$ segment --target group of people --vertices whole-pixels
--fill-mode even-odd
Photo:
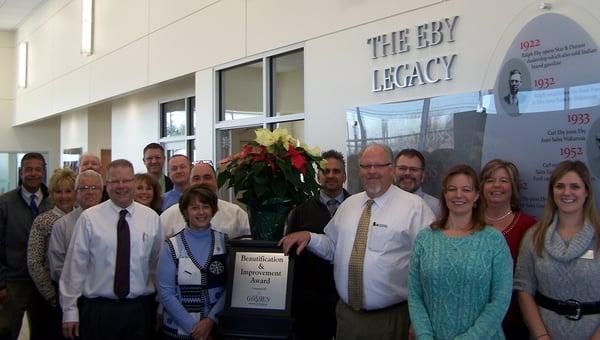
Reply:
[[[169,160],[167,177],[162,170],[166,160],[162,146],[152,142],[143,151],[147,173],[135,174],[132,163],[123,159],[113,161],[108,165],[105,183],[100,173],[101,165],[97,156],[86,152],[80,158],[77,176],[71,169],[56,169],[50,178],[48,188],[44,183],[46,164],[42,154],[31,152],[22,157],[19,173],[21,186],[0,196],[0,339],[17,339],[25,311],[28,317],[31,339],[147,339],[152,338],[209,339],[216,316],[223,309],[226,266],[226,239],[250,234],[248,216],[239,206],[217,199],[217,182],[215,169],[210,162],[191,163],[186,156],[176,155]],[[173,201],[165,206],[166,197]]]
[[[600,339],[600,285],[594,284],[600,277],[600,261],[598,257],[600,229],[590,174],[582,161],[566,161],[557,165],[549,181],[546,208],[541,221],[537,222],[519,209],[520,180],[516,165],[498,158],[488,162],[479,173],[467,165],[457,165],[448,170],[442,180],[441,196],[439,200],[420,191],[425,175],[425,160],[417,150],[401,150],[394,159],[391,150],[385,145],[373,144],[364,148],[359,155],[359,176],[365,191],[348,197],[320,230],[307,227],[294,230],[279,241],[285,252],[325,261],[321,265],[331,264],[332,282],[340,301],[326,305],[329,295],[322,295],[320,309],[304,310],[305,324],[315,323],[328,307],[330,324],[337,322],[336,328],[302,329],[302,339],[360,339],[504,339]],[[327,206],[328,197],[323,197],[325,185],[321,191],[321,210]],[[310,294],[319,294],[315,288]]]
[[[401,339],[494,338],[577,339],[600,338],[600,286],[593,283],[600,277],[598,254],[600,227],[589,170],[580,160],[559,163],[550,178],[546,208],[541,221],[537,222],[519,209],[520,178],[513,163],[495,158],[478,172],[466,165],[453,166],[443,177],[440,200],[424,192],[425,158],[418,150],[405,149],[394,155],[386,145],[372,144],[360,150],[358,173],[365,191],[352,195],[343,188],[346,178],[344,155],[333,150],[322,153],[327,165],[318,174],[320,193],[292,210],[287,218],[286,235],[279,241],[285,253],[296,252],[292,310],[295,321],[295,339]],[[142,150],[147,173],[135,175],[132,163],[121,158],[108,164],[106,183],[100,174],[100,161],[94,154],[82,154],[78,174],[60,168],[50,177],[48,189],[43,183],[47,164],[39,153],[28,153],[21,160],[19,189],[0,195],[0,339],[17,339],[24,311],[28,311],[31,339],[81,338],[86,339],[211,339],[216,333],[219,312],[224,308],[227,267],[227,239],[250,234],[247,214],[237,205],[218,199],[215,168],[210,160],[191,163],[185,155],[173,155],[167,162],[168,175],[162,174],[166,158],[160,144],[152,143]]]

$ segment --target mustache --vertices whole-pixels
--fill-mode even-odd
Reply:
[[[413,181],[417,181],[417,178],[413,176],[409,175],[403,175],[402,177],[401,175],[399,179],[402,180],[409,179]]]

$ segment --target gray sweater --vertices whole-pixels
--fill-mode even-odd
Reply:
[[[29,205],[22,197],[21,192],[21,187],[0,196],[0,289],[5,287],[7,279],[29,279],[27,264],[26,253],[30,229],[33,221],[33,217]],[[49,197],[47,188],[42,184],[43,199],[39,207],[40,213],[51,209],[53,205]]]
[[[594,302],[600,300],[600,254],[596,245],[597,235],[593,226],[586,221],[582,229],[571,240],[563,240],[556,230],[557,220],[556,215],[554,220],[547,231],[545,237],[543,256],[539,257],[535,252],[532,241],[534,228],[529,229],[522,241],[519,255],[514,284],[514,289],[521,291],[534,297],[536,291],[554,299],[561,300],[575,299],[581,302]],[[539,307],[540,313],[549,335],[553,339],[589,339],[600,325],[600,314],[584,315],[579,321],[573,321],[552,311]]]

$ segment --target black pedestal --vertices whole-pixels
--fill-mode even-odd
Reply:
[[[228,275],[226,304],[223,312],[219,317],[219,328],[226,339],[290,339],[292,335],[293,318],[291,318],[291,305],[294,265],[294,258],[284,256],[281,248],[277,246],[277,241],[265,241],[246,239],[231,239],[228,244]]]

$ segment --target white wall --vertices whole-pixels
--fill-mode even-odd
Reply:
[[[49,158],[49,168],[53,169],[59,166],[59,119],[55,117],[46,120],[42,122],[38,122],[17,127],[13,127],[15,110],[14,111],[16,79],[16,50],[15,46],[14,33],[0,31],[0,151],[5,152],[27,152],[31,151],[48,152]]]
[[[149,143],[158,141],[160,136],[159,117],[159,103],[191,96],[194,96],[194,77],[188,77],[170,82],[112,101],[112,128],[111,132],[112,160],[123,158],[130,160],[133,164],[136,172],[146,172],[142,159],[143,148]]]
[[[390,0],[352,1],[342,0],[318,1],[264,0],[178,1],[162,0],[96,1],[94,19],[94,55],[87,57],[79,53],[81,34],[80,22],[81,0],[48,0],[18,29],[17,42],[30,41],[29,87],[17,92],[16,110],[19,124],[28,122],[82,106],[221,64],[280,47],[316,38],[417,8],[444,2],[439,0],[417,0],[409,2]]]
[[[88,151],[99,156],[102,149],[111,149],[111,123],[112,107],[111,103],[105,103],[97,105],[88,108]]]
[[[343,0],[320,1],[264,0],[179,1],[165,0],[96,0],[94,55],[87,57],[79,55],[79,20],[80,0],[50,0],[19,28],[16,41],[30,41],[30,85],[16,94],[17,124],[22,124],[135,91],[142,92],[113,100],[111,136],[113,159],[124,157],[135,161],[136,170],[142,171],[140,152],[145,143],[158,140],[158,99],[174,93],[163,81],[194,73],[196,77],[185,90],[196,94],[199,121],[197,147],[200,155],[213,155],[214,143],[212,124],[214,112],[214,67],[294,44],[305,45],[304,111],[308,114],[305,123],[306,143],[323,148],[345,149],[345,109],[352,106],[403,100],[490,88],[506,48],[519,29],[532,18],[546,12],[539,9],[539,0],[470,0],[418,0],[414,1],[376,0],[353,1]],[[460,16],[455,33],[456,42],[373,61],[366,40],[371,37],[454,15]],[[419,60],[450,53],[457,53],[453,81],[372,94],[370,89],[372,68]],[[550,11],[567,15],[587,29],[592,37],[600,37],[600,2],[593,0],[546,0],[553,6]]]
[[[77,148],[82,148],[83,152],[89,151],[88,144],[88,109],[81,109],[65,113],[60,118],[60,132],[61,140],[60,138],[61,156],[64,149]],[[61,157],[61,162],[64,161]]]

